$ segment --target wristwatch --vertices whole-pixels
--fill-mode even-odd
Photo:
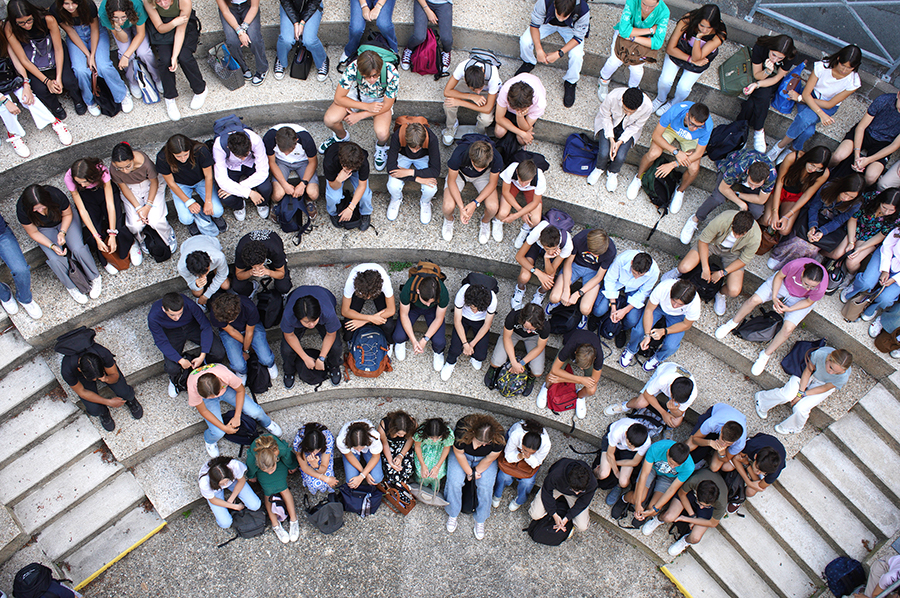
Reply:
[[[423,343],[430,341],[430,337],[426,335],[425,337],[424,335],[422,339]]]
[[[326,357],[320,355],[317,359],[322,362],[324,363],[326,361]]]
[[[530,273],[533,274],[535,271],[536,270],[535,267],[533,267],[530,269]]]
[[[680,151],[680,149],[676,147],[675,149],[674,147],[673,154],[675,156],[677,156]]]
[[[559,49],[558,52],[559,57],[562,58],[564,55],[564,53],[562,49]]]

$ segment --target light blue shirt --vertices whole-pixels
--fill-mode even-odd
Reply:
[[[728,453],[732,455],[738,455],[745,447],[747,435],[747,426],[746,417],[739,411],[733,407],[724,403],[720,403],[713,406],[711,416],[702,423],[699,429],[704,435],[714,433],[719,433],[724,425],[730,421],[734,421],[740,424],[743,428],[743,432],[740,438],[732,445],[728,449]]]
[[[604,277],[604,284],[603,295],[610,301],[616,299],[623,288],[628,297],[628,303],[636,308],[642,308],[658,280],[660,273],[657,263],[653,260],[647,273],[637,278],[633,276],[631,265],[635,256],[639,254],[640,250],[628,250],[618,254]]]

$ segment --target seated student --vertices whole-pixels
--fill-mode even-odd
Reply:
[[[698,419],[687,443],[692,452],[695,463],[701,463],[705,461],[711,471],[718,471],[743,450],[746,442],[747,432],[746,417],[738,410],[725,403],[718,403],[707,409]]]
[[[395,325],[392,338],[394,353],[399,362],[405,360],[407,355],[406,346],[407,339],[413,345],[413,354],[423,354],[428,340],[432,343],[434,371],[439,372],[444,364],[444,349],[446,345],[446,325],[445,318],[449,300],[449,293],[444,282],[436,276],[412,275],[403,286],[399,296],[400,304],[398,320],[400,325]],[[423,317],[428,328],[422,337],[416,337],[413,327],[419,317]]]
[[[698,544],[707,530],[717,527],[727,513],[728,489],[720,473],[703,469],[693,473],[677,492],[677,500],[672,500],[662,517],[656,518],[657,524],[683,522],[690,525],[691,531],[675,542],[667,550],[672,557],[680,554],[690,545]],[[642,527],[643,531],[649,524]]]
[[[255,87],[262,84],[268,72],[268,62],[265,51],[265,44],[262,37],[260,11],[260,0],[245,0],[241,2],[235,2],[231,0],[216,0],[227,48],[243,74],[245,80]],[[243,48],[249,46],[254,56],[255,66],[255,72],[251,72],[248,65],[243,56]]]
[[[527,284],[533,275],[538,278],[539,286],[532,298],[531,302],[541,306],[548,291],[554,288],[557,273],[565,260],[572,254],[573,248],[572,235],[551,225],[545,219],[531,230],[521,248],[517,251],[516,260],[520,266],[520,271],[511,301],[514,310],[522,307]],[[543,269],[539,269],[537,261],[543,257]]]
[[[188,404],[196,409],[206,422],[207,430],[203,433],[207,452],[212,459],[219,456],[218,441],[227,434],[235,434],[240,427],[242,412],[256,420],[273,435],[280,436],[282,430],[255,401],[251,395],[246,395],[246,390],[240,379],[223,365],[214,363],[195,369],[189,376],[187,382]],[[221,402],[226,403],[234,408],[235,416],[227,423],[222,420]],[[251,478],[255,477],[254,472],[250,471]]]
[[[503,223],[511,223],[520,218],[522,219],[521,229],[515,241],[515,248],[520,249],[529,232],[541,221],[542,213],[542,199],[546,189],[546,178],[544,174],[535,164],[534,160],[528,159],[520,162],[514,161],[500,174],[501,186],[500,205],[496,216],[492,222],[492,233],[495,240],[501,243],[503,236]],[[524,198],[524,205],[520,205],[516,200],[519,194]]]
[[[446,120],[445,127],[442,131],[442,141],[445,146],[452,145],[459,125],[458,116],[459,107],[474,111],[476,115],[475,133],[485,134],[487,127],[493,122],[496,98],[502,84],[498,67],[483,60],[471,57],[459,63],[448,79],[444,89],[444,109]]]
[[[502,337],[495,345],[490,362],[490,366],[484,380],[488,389],[494,389],[501,369],[506,363],[510,362],[510,371],[514,374],[521,374],[527,365],[531,373],[521,395],[530,396],[535,379],[543,374],[547,341],[550,333],[543,307],[530,303],[518,309],[509,311],[505,319]],[[523,358],[517,359],[515,349],[520,341],[525,344],[526,353]]]
[[[600,144],[595,167],[587,178],[588,185],[596,185],[603,173],[607,172],[606,189],[611,193],[616,191],[618,183],[618,175],[629,151],[640,138],[644,126],[652,113],[651,101],[641,90],[635,87],[614,89],[600,105],[594,120],[594,135]]]
[[[554,529],[561,532],[565,531],[568,521],[574,522],[573,531],[586,532],[590,523],[590,515],[589,508],[598,486],[597,480],[591,472],[590,468],[584,461],[566,458],[561,458],[552,465],[545,478],[539,494],[532,503],[528,513],[533,520],[539,520],[549,513],[552,514],[555,524]],[[569,505],[569,510],[564,517],[559,514],[556,499],[562,495]]]
[[[607,272],[616,258],[617,250],[614,242],[610,240],[609,235],[600,227],[581,231],[572,238],[572,254],[563,261],[562,269],[550,294],[550,304],[547,310],[552,310],[557,304],[572,305],[580,301],[580,310],[583,316],[579,327],[584,328],[587,323],[586,317],[592,310]],[[570,287],[580,281],[582,286],[576,291],[572,292]]]
[[[390,222],[396,220],[403,197],[402,193],[406,182],[416,182],[421,186],[420,207],[420,223],[429,224],[431,220],[431,200],[437,192],[437,182],[441,168],[440,147],[434,134],[428,126],[416,122],[400,121],[405,117],[399,117],[388,149],[387,168],[389,175],[387,186],[391,199],[387,211],[387,217]]]
[[[668,362],[660,365],[644,386],[638,396],[623,403],[613,403],[605,409],[605,415],[614,415],[628,412],[630,410],[641,415],[641,420],[648,422],[647,412],[652,410],[653,419],[661,424],[660,428],[651,431],[662,431],[665,427],[674,428],[680,426],[687,410],[694,402],[698,394],[696,381],[691,373],[684,367],[674,362]],[[662,396],[666,400],[661,402]]]
[[[529,73],[521,73],[506,81],[501,88],[498,94],[495,121],[495,135],[499,140],[509,132],[515,134],[519,145],[526,146],[534,140],[533,128],[538,119],[544,114],[547,106],[545,89],[539,78]]]
[[[765,206],[762,224],[772,227],[783,234],[792,231],[797,217],[803,208],[829,178],[831,173],[827,166],[832,155],[831,150],[823,146],[817,146],[805,152],[801,151],[789,153],[779,166],[775,187]]]
[[[212,459],[201,467],[198,476],[198,482],[201,495],[208,503],[220,528],[227,529],[233,525],[233,517],[230,511],[241,511],[246,508],[251,511],[258,511],[261,505],[261,501],[247,481],[245,474],[247,470],[247,466],[237,459],[225,456],[220,456]],[[227,489],[231,495],[226,499],[224,494]]]
[[[228,133],[227,140],[223,141],[221,137],[216,138],[212,149],[215,181],[219,188],[218,195],[223,205],[233,210],[236,221],[243,221],[246,217],[246,198],[254,204],[261,219],[268,218],[270,210],[268,203],[273,193],[273,185],[269,178],[269,164],[265,145],[261,137],[250,129]]]
[[[261,229],[249,232],[241,238],[236,247],[233,270],[234,278],[231,284],[231,288],[240,295],[249,297],[258,285],[258,280],[265,277],[272,278],[274,289],[283,295],[290,293],[292,282],[287,264],[283,241],[281,237],[277,232],[267,229]]]
[[[342,229],[341,223],[352,219],[355,208],[359,207],[361,218],[360,232],[367,230],[371,224],[372,202],[372,192],[369,182],[369,174],[368,153],[354,142],[344,142],[329,147],[325,150],[323,158],[323,174],[326,180],[325,192],[326,210],[332,224],[337,228]],[[338,208],[344,197],[344,182],[349,180],[353,192],[353,196],[348,206],[339,213]]]
[[[645,454],[638,480],[635,489],[623,495],[621,499],[612,506],[611,517],[618,520],[624,516],[629,504],[633,506],[636,520],[645,522],[641,528],[649,530],[644,535],[649,535],[659,524],[658,516],[663,508],[675,495],[677,491],[694,471],[694,462],[690,454],[690,450],[686,444],[669,440],[661,440],[652,444]],[[654,491],[646,507],[644,506],[648,491],[653,486]]]
[[[335,491],[339,483],[334,473],[334,458],[335,440],[333,435],[323,424],[315,422],[309,422],[298,428],[293,444],[294,453],[299,465],[304,486],[314,496],[319,493],[330,493]]]
[[[300,286],[293,290],[288,297],[280,326],[283,336],[280,349],[284,370],[284,385],[287,390],[293,388],[296,373],[305,369],[324,371],[329,374],[332,385],[339,385],[341,380],[340,364],[342,356],[342,344],[338,335],[341,325],[336,313],[336,300],[331,292],[321,286]],[[317,358],[311,357],[302,346],[300,340],[307,329],[315,329],[322,339],[322,345]]]
[[[729,463],[724,463],[721,471],[736,470],[743,480],[746,486],[746,494],[747,498],[751,497],[772,485],[786,466],[786,452],[782,443],[776,437],[762,433],[758,433],[746,441],[744,448],[741,453],[733,457]]]
[[[417,427],[416,421],[404,411],[395,411],[387,414],[380,422],[378,426],[378,432],[383,450],[382,466],[384,477],[387,483],[396,487],[400,487],[411,482],[414,473],[413,436]]]
[[[627,418],[623,418],[610,424],[607,432],[602,441],[599,458],[600,462],[594,469],[594,475],[599,480],[605,480],[611,475],[618,481],[617,485],[609,492],[606,498],[606,504],[610,506],[616,504],[627,489],[631,482],[631,476],[635,467],[639,466],[652,443],[646,426],[639,421]]]
[[[882,288],[876,299],[862,312],[861,319],[866,322],[874,319],[879,310],[885,311],[891,307],[900,296],[900,235],[895,228],[884,240],[880,245],[878,255],[872,257],[864,271],[857,273],[851,284],[841,291],[840,296],[841,302],[845,303],[860,292],[868,292],[880,285]]]
[[[101,0],[98,10],[100,24],[108,31],[117,47],[117,68],[124,74],[132,95],[136,99],[142,99],[141,89],[137,82],[137,61],[133,58],[138,57],[144,65],[151,81],[158,89],[162,88],[160,77],[157,71],[155,57],[149,43],[146,25],[148,16],[141,0]]]
[[[547,408],[547,395],[551,386],[558,383],[571,383],[582,386],[577,395],[575,410],[576,417],[583,420],[586,416],[586,397],[596,394],[597,386],[602,370],[604,359],[601,342],[597,335],[584,330],[577,329],[570,332],[564,339],[564,344],[554,360],[549,374],[537,397],[536,404],[539,409]],[[567,362],[583,371],[583,375],[579,376],[565,370]]]
[[[282,543],[295,542],[299,539],[299,523],[295,503],[287,482],[287,475],[296,471],[299,465],[294,455],[286,443],[275,433],[263,435],[254,440],[248,452],[247,463],[249,481],[258,481],[266,498],[264,502],[271,526],[275,534]],[[289,519],[289,533],[284,530],[277,515],[274,513],[272,497],[279,494],[284,504],[284,509]]]
[[[228,290],[231,286],[228,278],[229,270],[226,258],[221,249],[221,243],[217,238],[204,235],[198,235],[185,240],[182,244],[180,256],[177,267],[178,272],[186,282],[190,291],[199,305],[205,308],[207,301],[219,290]]]
[[[16,315],[19,303],[32,319],[37,320],[42,317],[43,311],[33,298],[31,288],[31,268],[26,261],[20,245],[5,219],[0,214],[0,259],[8,268],[16,287],[15,297],[8,284],[0,281],[0,297],[6,297],[0,300],[0,305],[8,315]]]
[[[497,293],[479,284],[463,284],[455,295],[453,327],[450,344],[445,362],[440,373],[443,382],[449,380],[460,354],[470,356],[473,369],[480,370],[488,350],[490,329],[497,309]],[[474,332],[474,337],[470,342],[467,335]]]
[[[662,339],[662,344],[653,356],[643,364],[644,371],[652,371],[677,351],[684,335],[701,316],[701,301],[694,286],[688,280],[678,279],[662,281],[652,291],[643,310],[641,320],[631,329],[629,342],[620,357],[620,366],[629,367],[639,349],[646,349],[652,339],[657,340]],[[656,328],[656,322],[663,319],[663,328]]]
[[[856,593],[850,598],[876,598],[900,579],[900,556],[891,556],[893,557],[881,558],[871,562],[869,576],[863,593]]]
[[[847,237],[831,254],[836,255],[848,254],[843,266],[847,274],[854,274],[858,272],[866,258],[873,254],[892,233],[900,220],[900,188],[892,188],[879,192],[867,192],[860,207],[847,222]]]
[[[374,263],[362,263],[352,268],[345,283],[341,305],[341,315],[344,319],[345,337],[349,338],[352,332],[368,323],[372,323],[381,328],[386,339],[392,339],[395,326],[396,305],[390,275],[382,266]],[[366,315],[361,313],[369,299],[373,302],[377,313]]]
[[[192,370],[198,368],[206,361],[213,363],[222,362],[226,357],[225,349],[219,337],[215,335],[209,322],[198,305],[192,301],[186,301],[183,295],[174,292],[165,294],[162,299],[153,303],[147,316],[149,328],[155,344],[164,356],[164,370],[169,377],[168,394],[173,398],[179,393],[174,381],[183,370]],[[183,356],[184,345],[189,340],[200,346],[200,356],[190,360]]]
[[[350,136],[344,125],[352,125],[372,116],[376,140],[375,145],[374,165],[377,172],[384,170],[387,160],[388,144],[394,103],[397,97],[399,86],[399,75],[395,65],[388,63],[384,63],[382,57],[374,51],[365,51],[355,60],[347,66],[338,83],[333,102],[324,115],[324,125],[332,131],[332,135],[320,144],[319,153],[324,153],[334,143],[348,141]]]
[[[701,268],[701,278],[711,283],[717,283],[725,277],[724,287],[715,295],[714,312],[720,316],[724,315],[727,307],[727,297],[739,297],[743,287],[744,269],[754,258],[761,242],[762,234],[755,216],[749,211],[728,210],[718,215],[703,229],[695,247],[679,262],[677,266],[664,275],[663,279],[675,278],[690,272],[699,264]],[[719,256],[723,267],[712,273],[710,260],[711,256]]]
[[[585,292],[582,296],[581,312],[586,315],[592,313],[595,317],[601,318],[610,312],[610,319],[614,322],[623,322],[625,330],[630,330],[638,324],[645,304],[659,277],[659,267],[648,253],[637,250],[628,250],[617,255],[604,274],[602,292],[595,295],[594,301],[583,298],[589,293]],[[624,295],[624,302],[618,299]]]
[[[157,171],[173,194],[173,201],[180,222],[187,226],[191,235],[204,234],[215,236],[228,229],[223,217],[224,209],[218,196],[214,191],[213,165],[214,161],[211,152],[205,143],[195,141],[182,134],[174,134],[157,154],[156,163]],[[192,197],[195,193],[200,197],[200,203]],[[210,219],[215,226],[209,226]]]
[[[444,420],[439,418],[431,418],[422,423],[417,429],[413,437],[416,456],[416,472],[423,486],[428,485],[432,486],[435,492],[439,491],[441,479],[445,477],[447,470],[447,459],[455,440],[449,428]]]
[[[262,136],[268,158],[269,170],[273,179],[272,186],[272,201],[277,204],[286,195],[298,198],[304,198],[310,218],[314,218],[317,214],[316,201],[319,197],[319,180],[316,171],[318,164],[317,150],[313,138],[307,130],[299,125],[289,123],[277,125],[269,130]],[[296,185],[290,184],[289,177],[295,173],[300,179]]]
[[[458,527],[458,518],[462,505],[462,488],[466,481],[472,481],[476,487],[477,505],[474,514],[475,523],[474,534],[476,539],[481,540],[485,534],[485,523],[490,514],[491,506],[491,499],[498,469],[497,459],[505,447],[504,429],[492,416],[485,414],[471,414],[461,418],[457,423],[454,432],[453,456],[448,459],[447,480],[445,486],[445,497],[449,504],[444,508],[448,516],[446,528],[449,533],[453,533]]]
[[[852,354],[843,349],[835,349],[827,346],[816,350],[809,356],[808,364],[800,377],[792,376],[782,388],[760,391],[755,394],[757,414],[765,420],[770,409],[777,405],[789,403],[792,410],[792,415],[774,427],[776,432],[785,435],[799,433],[805,424],[812,409],[821,403],[830,395],[844,386],[849,380],[853,358]]]
[[[341,429],[336,440],[337,447],[342,454],[346,483],[350,488],[356,488],[361,484],[365,483],[373,486],[383,481],[384,474],[380,465],[383,450],[383,446],[377,430],[368,419],[359,419],[345,423]]]
[[[673,196],[669,210],[673,214],[678,212],[682,206],[684,193],[699,173],[701,160],[704,155],[714,125],[706,105],[687,101],[674,106],[662,116],[652,135],[651,146],[642,158],[636,174],[626,190],[626,197],[630,200],[636,199],[641,187],[641,177],[664,152],[674,154],[675,160],[662,165],[656,171],[656,177],[666,177],[677,167],[683,167],[687,170]]]
[[[541,424],[532,419],[525,419],[514,424],[507,432],[507,441],[503,454],[499,459],[500,463],[510,464],[522,469],[531,469],[534,473],[529,477],[513,477],[502,470],[503,465],[499,465],[493,494],[492,503],[493,508],[499,507],[504,489],[517,481],[517,496],[511,500],[508,507],[510,511],[516,511],[526,502],[529,494],[535,484],[538,469],[544,461],[549,453],[551,446],[551,441],[548,433]]]
[[[404,70],[409,70],[414,49],[425,42],[429,25],[437,25],[438,31],[438,47],[440,51],[440,76],[445,76],[449,74],[451,62],[451,50],[453,46],[453,3],[447,0],[435,2],[428,0],[420,0],[413,3],[413,31],[409,38],[407,45],[401,56],[400,66]]]
[[[852,167],[855,171],[864,173],[867,187],[873,185],[883,173],[891,155],[900,148],[900,92],[884,94],[876,98],[869,106],[866,113],[858,123],[846,133],[844,138],[832,156],[830,166],[834,167],[853,155]]]
[[[477,141],[465,140],[459,143],[447,163],[448,171],[444,187],[442,208],[444,219],[442,227],[442,238],[449,243],[453,237],[453,222],[454,212],[458,209],[462,224],[468,224],[479,206],[484,203],[484,215],[482,219],[478,238],[479,244],[486,244],[491,233],[489,224],[499,208],[498,196],[496,188],[500,173],[503,169],[503,161],[499,153],[490,141],[486,139]],[[467,182],[471,182],[478,194],[471,202],[464,206],[462,192]]]
[[[216,329],[224,347],[232,370],[245,384],[247,377],[247,363],[251,346],[262,365],[267,368],[271,380],[277,379],[278,373],[274,355],[267,341],[265,328],[260,325],[259,313],[255,304],[247,297],[231,293],[220,293],[212,299],[209,314],[210,323]]]
[[[61,364],[61,374],[63,379],[78,396],[88,415],[97,417],[105,430],[110,432],[115,429],[115,423],[110,414],[109,407],[117,408],[127,405],[133,419],[140,419],[143,415],[143,408],[135,396],[134,390],[128,383],[115,361],[113,354],[105,347],[95,342],[87,350],[77,355],[64,355]],[[106,398],[98,394],[98,382],[104,382],[114,394],[111,398]]]
[[[803,59],[797,53],[792,38],[786,35],[760,36],[752,47],[751,56],[753,81],[743,90],[746,97],[735,120],[747,120],[754,133],[753,148],[760,152],[766,152],[764,124],[769,112],[769,107],[782,79]]]
[[[520,56],[523,62],[516,74],[531,72],[537,63],[550,64],[568,54],[568,69],[564,78],[564,92],[563,105],[567,108],[574,104],[576,93],[576,85],[579,79],[584,56],[584,43],[590,29],[590,7],[587,0],[537,0],[531,14],[530,26],[520,37]],[[559,33],[565,45],[556,52],[548,54],[544,51],[541,41],[554,33]]]
[[[758,306],[769,301],[773,301],[773,309],[784,317],[784,322],[780,330],[759,355],[751,369],[751,374],[756,377],[763,372],[769,360],[774,353],[790,336],[792,332],[825,294],[828,278],[825,268],[818,262],[810,258],[799,258],[789,262],[778,272],[769,277],[739,309],[732,319],[721,325],[715,332],[716,339],[723,339],[729,334]]]
[[[618,37],[631,41],[651,50],[660,50],[665,43],[670,11],[663,0],[627,0],[619,21],[615,26],[609,56],[600,72],[598,95],[601,102],[605,100],[609,91],[609,84],[613,74],[625,63],[617,56],[616,47]],[[628,87],[638,88],[644,72],[643,61],[628,65],[629,73]]]
[[[322,0],[280,0],[279,15],[279,36],[276,42],[276,59],[273,69],[274,79],[283,81],[285,68],[290,69],[289,52],[294,44],[299,42],[310,52],[317,71],[317,81],[324,82],[328,77],[330,62],[323,44],[318,34],[324,10]]]

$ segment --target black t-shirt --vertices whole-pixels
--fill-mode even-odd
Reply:
[[[86,5],[87,3],[90,19],[90,23],[81,23],[76,10],[76,14],[72,15],[73,26],[79,26],[83,24],[88,25],[94,20],[98,18],[98,11],[96,6],[92,0],[85,0]],[[49,9],[50,13],[55,17],[60,24],[62,23],[59,15],[61,11],[57,8],[56,3],[52,3]]]
[[[61,213],[70,207],[70,202],[64,193],[55,187],[47,185],[42,188],[49,193],[51,203],[57,207]],[[61,223],[61,217],[55,220],[50,213],[45,216],[38,213],[34,212],[36,226],[40,227],[49,228],[55,227]],[[16,216],[20,224],[25,225],[31,224],[21,199],[17,202],[16,209]],[[54,243],[56,239],[51,239]]]
[[[457,146],[447,164],[448,170],[455,170],[469,179],[477,178],[483,174],[487,169],[479,171],[473,167],[469,154],[469,149],[472,143],[464,143]],[[504,169],[503,161],[498,151],[494,147],[493,154],[493,162],[490,168],[491,174],[499,174]]]
[[[400,128],[398,127],[392,135],[388,151],[387,171],[390,172],[398,168],[398,159],[401,154],[411,160],[428,157],[428,163],[426,167],[421,169],[414,168],[415,174],[411,177],[404,177],[404,180],[411,181],[414,177],[429,178],[437,178],[440,174],[441,158],[439,144],[436,137],[430,128],[426,127],[428,147],[423,147],[416,151],[412,151],[409,146],[400,146]]]
[[[584,344],[589,344],[595,348],[596,354],[593,369],[598,371],[602,369],[604,361],[602,346],[598,336],[585,330],[575,329],[564,339],[564,346],[558,353],[557,358],[564,363],[572,359],[577,348]]]
[[[247,326],[257,326],[260,322],[259,312],[257,307],[248,297],[240,296],[241,310],[238,316],[230,325],[236,330],[242,334],[245,332]],[[217,319],[213,314],[212,310],[208,310],[208,315],[210,322],[214,328],[223,329],[229,324]]]
[[[779,455],[781,459],[781,463],[778,469],[774,472],[765,476],[764,481],[770,485],[774,483],[786,465],[786,452],[782,443],[776,438],[770,435],[763,433],[759,433],[748,439],[742,452],[752,460],[755,460],[757,453],[762,449],[766,447],[774,449]]]
[[[492,453],[503,451],[506,445],[502,444],[489,443],[475,449],[472,444],[463,444],[459,441],[465,433],[466,426],[465,425],[466,418],[463,418],[458,421],[454,430],[454,434],[455,438],[454,447],[463,451],[467,455],[475,457],[485,457]]]
[[[607,251],[599,256],[589,253],[587,246],[587,239],[589,230],[584,230],[573,236],[573,247],[574,263],[582,267],[597,271],[600,269],[608,270],[617,255],[617,250],[614,242],[610,239]]]
[[[762,46],[757,43],[753,46],[751,54],[751,62],[755,64],[764,64],[768,58],[770,50]],[[777,69],[787,72],[791,70],[799,60],[799,56],[796,54],[793,60],[785,59],[775,65]]]
[[[234,262],[235,268],[245,270],[252,267],[245,263],[242,256],[243,249],[250,240],[254,240],[262,242],[265,246],[267,251],[266,260],[263,265],[268,269],[275,270],[280,268],[286,265],[286,257],[282,239],[277,233],[271,230],[256,230],[247,234],[239,241],[235,250],[235,258]]]
[[[537,335],[541,339],[548,339],[550,332],[550,328],[548,324],[545,324],[540,330],[530,331],[525,330],[518,322],[518,319],[522,309],[510,311],[505,319],[504,326],[505,330],[509,330],[523,338],[529,338]]]
[[[91,382],[85,378],[78,368],[78,361],[81,355],[67,355],[63,357],[61,365],[61,374],[64,380],[70,387],[74,387],[77,383],[85,384]],[[113,354],[106,348],[101,345],[95,343],[85,352],[95,354],[101,358],[104,368],[110,368],[114,366],[115,362]]]
[[[334,182],[342,169],[338,155],[341,143],[333,143],[326,151],[323,158],[323,173],[327,181]],[[357,173],[360,181],[367,181],[369,177],[368,151],[363,150],[364,156],[364,160]]]
[[[192,167],[189,160],[183,164],[179,164],[177,172],[172,171],[165,157],[165,148],[161,149],[157,154],[156,163],[157,172],[161,175],[172,175],[175,182],[181,185],[192,186],[205,180],[203,169],[214,166],[214,161],[211,152],[205,144],[198,144],[193,151],[194,161],[194,166]]]

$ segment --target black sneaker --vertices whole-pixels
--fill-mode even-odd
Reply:
[[[197,222],[191,222],[187,227],[189,232],[191,236],[197,236],[201,234],[201,233],[196,223]]]
[[[126,403],[130,411],[131,415],[133,419],[138,420],[142,418],[143,414],[143,409],[141,405],[136,398],[131,401]]]
[[[620,519],[624,517],[628,509],[630,503],[626,502],[623,495],[616,503],[612,506],[610,515],[612,519]]]
[[[530,73],[535,68],[536,64],[529,63],[527,62],[523,62],[515,73],[514,77],[520,74],[525,73]]]
[[[213,222],[221,233],[226,231],[228,227],[226,222],[223,217],[212,217]]]
[[[65,109],[60,105],[59,105],[54,109],[52,111],[53,116],[60,120],[64,120],[67,116]]]
[[[283,378],[283,384],[286,389],[293,389],[295,382],[295,376],[291,375],[285,374]]]
[[[366,231],[370,227],[371,221],[371,215],[361,215],[361,222],[359,230],[362,232]]]
[[[335,368],[331,373],[330,381],[334,387],[340,384],[342,376],[341,375],[340,368]]]
[[[522,391],[521,395],[525,397],[530,396],[533,390],[535,383],[535,378],[533,375],[529,374],[525,385]]]
[[[112,417],[108,413],[103,415],[99,416],[99,420],[102,426],[106,431],[111,432],[115,430],[115,423]]]
[[[496,386],[496,382],[499,375],[500,369],[492,366],[489,366],[487,373],[485,374],[484,381],[485,386],[490,390],[494,390]]]
[[[322,66],[317,69],[317,79],[319,82],[323,82],[327,79],[329,71],[330,65],[329,58],[326,56]]]
[[[625,346],[627,340],[626,331],[623,329],[617,333],[614,339],[615,346],[620,349]]]
[[[82,101],[74,103],[74,108],[77,115],[83,115],[87,113],[87,105]]]
[[[564,97],[563,101],[564,107],[569,108],[574,104],[576,93],[576,84],[564,81]]]

